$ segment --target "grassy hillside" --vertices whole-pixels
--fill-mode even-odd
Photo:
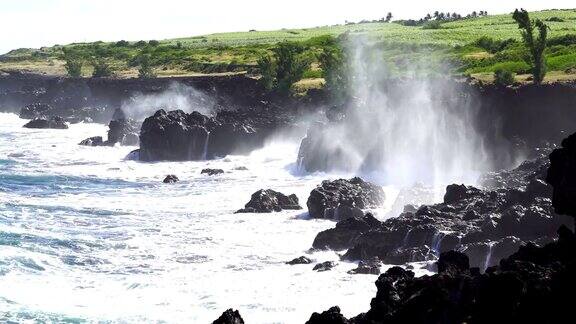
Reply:
[[[0,71],[20,70],[57,75],[65,75],[63,56],[64,51],[75,53],[85,62],[82,71],[84,76],[91,76],[92,68],[90,62],[102,58],[111,65],[119,77],[135,77],[143,55],[149,56],[158,76],[206,74],[215,73],[255,72],[256,60],[271,49],[277,43],[285,40],[306,42],[312,55],[319,47],[318,37],[326,35],[338,36],[343,33],[362,34],[381,44],[382,59],[390,64],[391,70],[400,72],[408,68],[421,65],[444,72],[446,67],[454,74],[468,75],[489,81],[496,69],[503,68],[518,74],[518,80],[526,79],[528,67],[523,59],[524,49],[520,41],[520,33],[511,15],[495,15],[486,17],[472,18],[442,23],[439,29],[427,29],[420,26],[405,26],[399,23],[374,22],[289,30],[224,33],[203,36],[147,42],[85,43],[37,49],[21,49],[12,51],[0,57]],[[576,37],[562,37],[568,35],[576,35],[576,10],[549,10],[531,13],[531,17],[543,20],[550,26],[549,38],[553,39],[547,50],[549,68],[548,81],[571,79],[576,78]],[[321,73],[313,62],[306,75],[307,79],[320,80]],[[485,36],[502,48],[495,49],[477,41]],[[503,45],[497,42],[509,40]]]

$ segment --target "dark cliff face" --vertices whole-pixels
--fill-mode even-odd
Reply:
[[[190,86],[202,92],[215,99],[217,108],[233,109],[259,106],[266,97],[264,90],[256,80],[241,75],[210,77],[176,77],[170,78],[136,79],[84,78],[75,79],[24,74],[15,74],[7,76],[0,76],[0,111],[8,111],[17,112],[23,107],[30,104],[39,103],[49,104],[60,110],[68,110],[86,107],[100,108],[104,107],[107,113],[99,122],[108,122],[116,108],[120,107],[123,101],[138,93],[145,94],[159,94],[166,90],[175,82],[185,86]]]
[[[444,79],[424,82],[428,103],[445,112],[451,112],[462,118],[466,123],[466,130],[473,129],[478,136],[470,139],[476,142],[477,149],[482,151],[494,169],[511,168],[521,158],[531,157],[534,149],[544,147],[548,143],[557,143],[576,127],[576,85],[566,83],[562,84],[528,85],[517,88],[472,85],[465,82]],[[387,155],[381,141],[373,135],[389,133],[386,127],[387,116],[381,116],[377,104],[375,109],[365,109],[359,113],[354,109],[331,109],[327,111],[328,122],[312,125],[300,148],[298,163],[308,172],[337,170],[342,171],[356,171],[355,167],[350,165],[350,161],[354,161],[363,171],[372,171],[383,165]],[[418,96],[416,89],[422,88],[422,82],[418,80],[400,80],[395,82],[391,81],[379,86],[386,95],[385,103],[390,110],[397,110],[406,106],[411,107],[411,96]],[[355,107],[353,103],[344,107]],[[363,159],[358,163],[358,157]],[[414,145],[408,141],[407,145]]]

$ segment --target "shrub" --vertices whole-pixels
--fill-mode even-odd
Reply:
[[[503,86],[507,86],[513,84],[514,82],[514,74],[508,70],[505,70],[499,69],[494,72],[494,80],[495,84]]]
[[[82,61],[76,58],[74,58],[68,57],[70,58],[66,58],[66,61],[65,66],[68,76],[75,78],[77,78],[81,77],[82,63]]]
[[[272,49],[273,55],[265,55],[260,58],[257,63],[261,74],[261,81],[267,90],[276,90],[280,93],[287,94],[290,90],[292,85],[301,79],[305,71],[310,68],[311,58],[304,53],[304,46],[299,43],[285,41],[278,44]]]
[[[303,55],[304,47],[300,44],[286,41],[278,44],[273,50],[276,63],[276,88],[282,93],[288,93],[292,85],[292,84],[300,80],[305,70],[309,68],[311,62],[310,58]]]
[[[160,44],[159,41],[155,40],[151,40],[147,43],[151,46],[158,46]]]
[[[567,46],[576,44],[576,34],[567,34],[562,36],[551,38],[547,41],[547,45],[549,46],[562,45]]]
[[[545,19],[545,21],[552,22],[564,22],[565,20],[561,18],[554,16],[555,17],[551,17],[547,19]]]
[[[513,19],[517,22],[525,44],[529,51],[529,54],[526,59],[527,63],[531,64],[532,68],[533,79],[535,84],[540,84],[543,80],[546,73],[546,66],[544,52],[546,45],[546,41],[548,29],[548,26],[538,19],[531,20],[527,11],[523,9],[514,11],[513,15]],[[537,37],[534,36],[534,29],[537,29],[538,33]]]
[[[476,40],[474,44],[490,53],[495,53],[499,52],[503,50],[510,45],[516,43],[516,40],[512,39],[508,39],[503,41],[499,40],[496,40],[490,37],[484,36],[483,36]]]
[[[331,46],[326,46],[318,56],[318,60],[322,69],[325,82],[325,87],[330,94],[332,98],[336,103],[340,103],[345,99],[348,94],[348,75],[346,54],[342,47],[337,43]]]
[[[109,64],[108,64],[103,60],[98,60],[92,65],[94,66],[94,70],[92,76],[95,77],[109,77],[113,75],[113,71]]]
[[[150,61],[150,56],[148,55],[142,55],[140,59],[140,67],[138,71],[138,74],[139,78],[144,78],[144,79],[148,78],[152,78],[156,77]]]
[[[268,54],[259,58],[257,62],[258,67],[261,75],[261,79],[260,80],[265,88],[268,90],[274,89],[276,82],[275,78],[276,66],[275,61]]]
[[[441,22],[437,20],[432,20],[434,21],[428,21],[426,22],[422,25],[422,29],[442,29]]]

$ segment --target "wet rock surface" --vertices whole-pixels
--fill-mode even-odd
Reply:
[[[273,132],[291,125],[289,118],[285,118],[280,114],[225,111],[220,111],[213,117],[205,116],[198,112],[186,113],[180,110],[169,111],[159,110],[152,116],[147,118],[143,123],[140,135],[141,147],[141,159],[146,161],[169,160],[173,161],[204,160],[227,155],[232,153],[239,154],[245,154],[255,149],[262,147],[265,139],[269,137]]]
[[[559,241],[550,243],[540,248],[532,244],[522,247],[510,257],[502,260],[498,266],[489,268],[485,274],[481,274],[479,269],[467,267],[466,255],[460,253],[442,254],[438,263],[439,274],[416,278],[412,272],[399,267],[392,267],[376,281],[377,291],[376,297],[372,299],[370,310],[351,319],[349,323],[496,323],[559,323],[572,316],[569,298],[576,286],[573,274],[575,270],[576,239],[571,231],[562,227]]]
[[[546,177],[546,181],[554,187],[552,199],[556,213],[576,215],[576,132],[561,142],[561,147],[553,151],[550,155],[551,164]]]
[[[358,177],[347,180],[345,179],[340,179],[332,181],[323,181],[321,185],[311,191],[310,195],[307,201],[307,205],[309,212],[310,218],[324,218],[337,220],[341,220],[349,218],[358,218],[363,216],[363,209],[380,207],[384,202],[385,196],[381,187],[365,181]]]
[[[250,201],[246,204],[244,208],[237,211],[236,213],[264,213],[279,212],[283,210],[298,210],[303,208],[299,204],[297,196],[293,194],[287,196],[282,193],[269,189],[262,189],[252,194]]]
[[[349,260],[368,260],[376,257],[388,264],[403,264],[408,262],[436,260],[443,251],[456,250],[464,252],[469,258],[472,266],[484,269],[495,264],[502,258],[509,256],[520,246],[530,241],[542,245],[553,240],[557,228],[561,225],[571,223],[569,218],[555,213],[552,207],[551,187],[543,181],[548,163],[545,156],[521,165],[524,170],[528,164],[531,171],[523,171],[526,175],[521,182],[513,182],[513,187],[490,190],[461,185],[448,185],[443,203],[421,206],[417,210],[409,209],[397,217],[381,222],[368,215],[364,218],[354,218],[338,222],[334,228],[319,233],[313,243],[313,248],[326,248],[338,250],[348,249],[343,258]]]
[[[79,144],[79,145],[86,146],[102,146],[104,145],[104,141],[102,137],[103,136],[94,136],[81,141]]]
[[[488,267],[484,273],[477,267],[470,267],[471,261],[466,253],[455,251],[442,252],[437,263],[438,274],[416,278],[413,272],[394,266],[376,280],[377,293],[370,303],[370,310],[350,319],[338,317],[339,311],[333,309],[320,314],[314,313],[311,319],[317,320],[310,323],[333,323],[347,323],[364,324],[389,323],[563,323],[573,318],[572,296],[576,288],[576,235],[564,224],[557,231],[557,239],[540,247],[531,242],[521,246],[511,255],[502,259],[494,266]],[[551,208],[576,218],[576,210],[571,208],[572,200],[562,199],[571,196],[576,180],[572,175],[574,168],[574,159],[571,143],[564,141],[563,146],[550,156],[551,161],[546,180],[552,185],[553,196],[562,198],[553,200]],[[468,187],[454,186],[446,200],[457,202],[479,197],[487,198],[485,192],[477,192]],[[536,177],[527,182],[524,194],[531,195],[530,184],[542,178],[539,170]],[[479,216],[484,205],[471,204],[480,209]],[[496,198],[501,196],[488,193]]]
[[[138,145],[139,141],[138,131],[140,127],[139,123],[126,117],[124,113],[121,109],[117,109],[114,113],[113,118],[108,125],[109,130],[107,134],[108,138],[105,142],[102,137],[98,136],[88,138],[80,142],[79,145],[94,146],[113,146],[117,144],[129,146],[133,146]]]
[[[42,118],[34,119],[27,123],[23,126],[24,128],[45,129],[68,129],[68,125],[62,118],[57,116],[46,118]]]
[[[328,310],[321,313],[313,313],[309,320],[305,324],[346,324],[350,323],[341,313],[339,306],[334,306]]]
[[[350,274],[370,274],[377,275],[381,273],[380,268],[382,264],[380,260],[376,258],[374,258],[370,260],[361,261],[358,263],[358,267],[347,272]]]
[[[201,172],[201,174],[205,174],[209,176],[217,175],[219,174],[223,174],[224,172],[224,170],[220,169],[214,169],[206,168],[208,169],[203,169]]]
[[[301,256],[299,257],[294,259],[290,261],[286,262],[286,264],[291,265],[307,264],[311,264],[313,261],[307,257],[305,256]]]
[[[180,181],[178,177],[175,175],[167,175],[162,182],[167,184],[171,183],[175,183]]]
[[[244,324],[244,320],[242,318],[240,314],[237,310],[229,309],[228,309],[216,320],[211,323],[214,324]]]
[[[326,262],[319,263],[314,266],[313,271],[323,272],[325,271],[329,271],[337,265],[337,263],[333,261],[324,261]]]

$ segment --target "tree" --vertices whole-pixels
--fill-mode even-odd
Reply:
[[[304,45],[293,42],[285,41],[277,44],[272,50],[273,54],[271,58],[269,55],[262,56],[258,61],[258,65],[262,76],[261,80],[266,88],[270,90],[276,90],[280,93],[287,94],[290,90],[292,85],[301,79],[305,71],[310,67],[311,61],[310,57],[304,53]]]
[[[427,21],[432,19],[431,15],[429,13],[425,16],[426,17],[423,19]]]
[[[435,19],[438,19],[439,15],[439,11],[435,11],[433,15]]]
[[[150,61],[151,60],[149,55],[143,55],[140,59],[140,67],[138,71],[138,74],[139,78],[144,78],[144,79],[156,77]]]
[[[294,83],[300,80],[305,70],[309,67],[311,62],[309,58],[303,55],[304,47],[300,44],[286,41],[278,44],[273,50],[276,62],[276,71],[277,89],[283,93],[288,93],[293,83]]]
[[[269,55],[264,55],[258,59],[257,63],[261,76],[260,80],[265,88],[268,90],[272,90],[276,85],[276,65],[274,59]]]
[[[65,68],[69,77],[76,78],[81,77],[83,63],[80,55],[76,52],[70,49],[63,48],[63,57],[65,61]]]
[[[386,17],[385,21],[388,22],[390,22],[392,20],[393,16],[391,12],[388,12],[386,16]]]
[[[544,51],[546,47],[546,43],[548,28],[548,26],[538,19],[531,20],[527,11],[523,9],[519,10],[517,8],[513,14],[513,18],[518,24],[519,29],[521,29],[522,38],[525,44],[528,49],[529,53],[525,59],[527,63],[531,65],[534,84],[540,84],[543,80],[546,73],[546,65]],[[536,28],[538,31],[538,36],[535,37],[534,32]]]
[[[348,61],[346,53],[338,40],[334,39],[332,43],[324,47],[322,51],[318,56],[318,60],[325,80],[325,88],[336,103],[341,104],[349,94],[349,80]]]
[[[109,64],[107,64],[104,60],[100,59],[101,60],[96,60],[93,64],[94,70],[92,76],[95,77],[109,77],[113,75],[113,71]]]

